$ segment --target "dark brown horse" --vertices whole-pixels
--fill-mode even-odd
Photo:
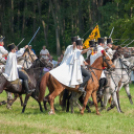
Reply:
[[[42,63],[42,61],[38,59],[36,60],[35,60],[33,64],[30,68],[30,69],[25,70],[29,78],[29,88],[32,89],[36,89],[35,92],[32,93],[31,96],[39,103],[40,109],[42,111],[43,111],[41,105],[41,104],[38,99],[39,92],[39,88],[40,82],[43,72],[43,68],[48,66],[47,65],[47,64],[44,60]],[[18,84],[12,84],[6,80],[4,76],[1,73],[0,78],[0,93],[4,92],[2,91],[4,90],[14,93],[16,93],[20,95],[25,94],[27,93],[25,91],[25,90],[21,84],[20,85]],[[26,95],[25,100],[23,107],[23,108],[22,112],[26,111],[25,110],[26,105],[28,100],[30,96],[31,95],[27,95]]]
[[[93,100],[96,108],[96,114],[100,115],[98,108],[98,106],[96,98],[96,92],[99,86],[99,84],[98,80],[100,79],[101,73],[103,69],[103,67],[114,68],[116,68],[115,67],[109,57],[107,56],[105,51],[103,51],[102,54],[102,56],[97,59],[90,68],[90,69],[92,76],[93,79],[90,79],[87,84],[86,91],[86,95],[84,100],[83,107],[81,111],[81,114],[84,114],[84,111],[88,101],[88,99],[91,95]],[[42,101],[43,101],[46,88],[46,86],[48,87],[49,91],[49,95],[45,97],[46,100],[47,98],[50,104],[51,109],[49,113],[49,114],[53,114],[55,113],[54,106],[54,101],[55,97],[59,95],[65,88],[70,90],[78,92],[78,90],[77,88],[73,88],[67,87],[62,84],[58,81],[57,81],[48,71],[43,77],[41,81],[40,88],[40,93],[39,100]]]

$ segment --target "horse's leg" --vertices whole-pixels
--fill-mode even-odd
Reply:
[[[67,105],[66,112],[69,112],[69,108],[70,104],[69,101],[71,97],[71,94],[70,94],[67,99]]]
[[[68,89],[65,89],[63,93],[63,95],[62,108],[63,112],[66,107],[66,101],[67,101],[69,96],[69,92]]]
[[[73,93],[72,91],[71,96],[69,100],[69,102],[71,109],[71,113],[74,113],[73,108],[74,99],[75,95],[74,97],[74,91]]]
[[[88,100],[89,97],[91,96],[92,90],[90,90],[86,92],[86,94],[83,105],[81,112],[81,114],[84,114],[84,111],[86,107]]]
[[[119,89],[116,93],[117,97],[118,105],[121,112],[123,113],[122,109],[121,111],[120,103],[119,94]]]
[[[117,99],[116,92],[115,90],[112,94],[113,101],[116,107],[118,112],[120,113],[121,112],[119,108],[118,102]]]
[[[108,101],[111,95],[109,86],[108,88],[105,88],[104,97],[104,104],[102,108],[101,107],[101,111],[106,108]]]
[[[47,107],[46,103],[49,102],[48,99],[49,94],[43,99],[44,109],[47,110]]]
[[[37,96],[34,94],[31,95],[32,97],[33,98],[38,102],[40,109],[41,112],[43,112],[42,105],[41,107],[41,102],[39,101]]]
[[[10,99],[13,97],[10,98],[9,96],[11,95],[11,92],[7,99],[7,108],[10,109],[11,109],[12,104],[15,102],[18,97],[18,94],[14,94],[14,99]],[[8,94],[9,94],[9,93],[8,92]]]
[[[98,105],[96,97],[96,92],[95,90],[92,94],[92,98],[96,109],[96,114],[99,115],[100,115],[98,108]]]
[[[54,101],[55,97],[59,95],[64,89],[63,88],[60,88],[56,89],[50,94],[48,98],[49,98],[50,105],[51,109],[49,113],[50,114],[55,114],[54,103]]]
[[[28,100],[30,96],[30,94],[26,94],[26,95],[23,107],[22,112],[23,113],[24,113],[27,103]]]
[[[130,92],[129,84],[128,84],[124,86],[125,89],[129,99],[130,103],[133,104],[132,98]]]
[[[19,95],[20,100],[21,104],[21,106],[25,105],[23,103],[22,95]]]

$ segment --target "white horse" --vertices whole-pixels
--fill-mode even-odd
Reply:
[[[118,112],[122,112],[121,108],[120,107],[119,95],[119,91],[124,87],[129,98],[131,104],[133,104],[132,98],[131,97],[129,85],[130,81],[131,74],[132,68],[134,62],[134,58],[131,54],[125,58],[124,59],[125,54],[121,55],[123,56],[119,55],[115,58],[113,62],[116,68],[114,69],[116,70],[107,75],[108,76],[109,86],[110,87],[106,87],[104,93],[104,107],[101,109],[104,109],[107,105],[107,103],[109,99],[111,96],[111,94],[113,99],[111,107],[108,110],[112,109],[115,105],[116,107],[118,111]],[[117,50],[117,52],[115,54],[119,52]]]

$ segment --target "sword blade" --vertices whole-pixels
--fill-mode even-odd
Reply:
[[[130,39],[125,40],[122,44],[119,45],[121,46],[125,44],[123,43],[125,43]]]
[[[25,38],[23,38],[19,44],[18,43],[17,47],[23,42]]]
[[[111,32],[109,38],[111,38],[114,28],[115,27],[113,27]]]
[[[30,45],[30,44],[33,40],[40,29],[40,28],[39,26],[36,32],[35,32],[32,38],[29,42],[28,45]]]
[[[133,41],[134,43],[134,41],[133,39],[130,43],[125,46],[123,47],[125,47],[129,46]]]

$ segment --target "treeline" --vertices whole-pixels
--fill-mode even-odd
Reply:
[[[5,44],[7,45],[8,43],[15,42],[16,46],[20,42],[22,38],[26,38],[25,39],[21,46],[28,44],[28,43],[39,26],[41,27],[39,32],[34,40],[31,44],[37,53],[40,51],[43,45],[46,45],[50,52],[60,54],[65,47],[71,43],[70,38],[75,35],[79,35],[85,39],[86,39],[97,23],[100,28],[100,32],[102,37],[109,35],[113,26],[115,27],[112,37],[115,39],[128,39],[126,38],[134,39],[134,0],[0,0],[0,34],[5,35]],[[116,44],[120,44],[123,40],[119,40]]]

